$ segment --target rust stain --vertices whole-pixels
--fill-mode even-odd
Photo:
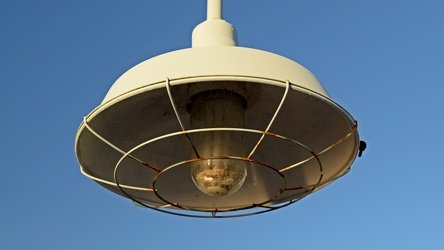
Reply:
[[[277,137],[277,134],[267,131],[264,131],[264,134],[272,136]]]
[[[142,162],[143,165],[148,167],[158,172],[161,172],[161,170],[145,162]]]

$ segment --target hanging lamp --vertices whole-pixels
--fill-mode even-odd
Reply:
[[[140,63],[123,74],[113,85],[100,105],[84,118],[77,132],[75,148],[81,172],[104,187],[133,201],[136,205],[172,214],[197,217],[235,217],[267,212],[289,205],[326,186],[347,173],[359,150],[360,143],[355,120],[347,111],[331,99],[319,80],[309,71],[302,66],[284,57],[264,51],[237,46],[237,35],[234,27],[222,19],[221,0],[208,0],[208,15],[206,20],[195,28],[192,35],[192,48],[166,53]]]

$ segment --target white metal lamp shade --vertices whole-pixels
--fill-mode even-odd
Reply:
[[[231,217],[266,212],[290,204],[323,187],[347,173],[358,152],[359,140],[356,121],[341,107],[330,99],[326,91],[313,74],[295,62],[275,54],[253,49],[231,46],[197,46],[192,48],[167,53],[145,61],[131,69],[119,78],[109,91],[102,104],[90,113],[81,124],[76,137],[76,153],[83,173],[111,191],[129,198],[139,205],[169,213],[202,217]],[[224,91],[240,97],[245,102],[242,116],[244,127],[239,125],[208,127],[190,124],[190,105],[196,95],[205,95],[211,92]],[[203,193],[192,179],[192,168],[197,164],[206,164],[212,161],[227,166],[231,164],[244,166],[246,175],[238,190],[227,195],[214,196]],[[242,150],[208,154],[198,144],[201,137],[219,138],[222,133],[224,138],[240,138]],[[212,140],[213,146],[222,141]]]

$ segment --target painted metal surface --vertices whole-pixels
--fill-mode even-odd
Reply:
[[[356,122],[348,112],[332,100],[318,79],[308,70],[294,61],[272,53],[249,48],[237,47],[237,35],[233,26],[222,19],[221,0],[208,0],[208,18],[193,31],[193,47],[164,54],[145,61],[130,69],[117,80],[106,95],[101,105],[87,115],[79,128],[76,138],[76,153],[81,166],[81,172],[109,190],[131,199],[135,204],[167,213],[200,217],[234,217],[266,212],[289,205],[326,186],[347,173],[359,150],[359,139]],[[245,119],[245,128],[190,128],[189,101],[197,94],[209,90],[227,90],[241,95],[246,100]],[[247,166],[248,174],[244,184],[236,193],[221,197],[212,197],[204,194],[197,189],[190,177],[190,167],[192,163],[211,159],[241,162]],[[201,157],[193,142],[200,133],[245,133],[245,148],[249,155],[224,155]]]

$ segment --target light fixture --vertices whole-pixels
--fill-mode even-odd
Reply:
[[[120,77],[111,88],[100,105],[85,117],[79,128],[76,138],[76,152],[82,173],[106,188],[133,201],[136,205],[172,214],[199,217],[234,217],[267,212],[289,205],[326,186],[347,173],[359,150],[360,144],[356,122],[348,112],[330,98],[323,86],[313,74],[297,63],[281,56],[264,51],[237,46],[237,36],[234,27],[222,19],[221,0],[208,0],[208,19],[196,27],[192,36],[192,48],[175,51],[154,57],[135,66]]]

